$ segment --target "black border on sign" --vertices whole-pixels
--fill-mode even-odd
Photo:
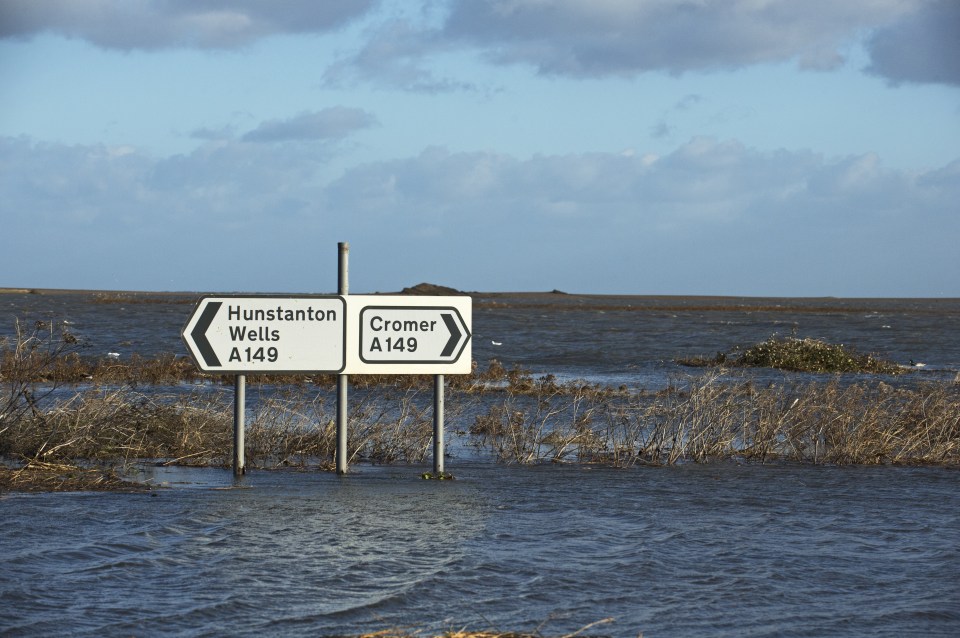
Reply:
[[[191,358],[198,369],[204,372],[216,374],[265,374],[270,375],[323,374],[340,374],[346,369],[347,331],[347,303],[345,297],[341,295],[298,295],[294,294],[282,295],[266,294],[205,294],[199,298],[196,305],[181,330],[181,337]],[[187,329],[204,304],[208,299],[276,299],[280,300],[299,299],[334,300],[340,300],[342,307],[342,316],[343,346],[341,354],[341,363],[339,369],[325,369],[277,370],[222,368],[211,369],[202,365],[195,355],[187,339]]]
[[[472,337],[470,329],[457,308],[452,306],[440,306],[424,305],[418,306],[373,305],[364,307],[359,311],[358,319],[360,324],[358,337],[359,358],[363,363],[373,365],[450,365],[456,363],[459,359]],[[363,332],[364,328],[363,315],[368,310],[405,310],[452,311],[456,316],[464,332],[465,337],[455,356],[449,360],[407,360],[397,361],[367,360],[363,354]]]

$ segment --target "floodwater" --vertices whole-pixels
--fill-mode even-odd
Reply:
[[[422,481],[410,467],[361,467],[345,478],[317,472],[253,471],[235,489],[231,473],[223,470],[174,470],[156,478],[182,482],[149,494],[64,494],[8,495],[0,499],[2,571],[0,578],[0,627],[10,636],[261,636],[323,635],[398,627],[422,630],[460,629],[540,630],[556,636],[609,617],[615,622],[591,630],[592,635],[644,636],[957,636],[960,616],[960,472],[933,468],[856,468],[701,465],[623,470],[569,466],[525,467],[470,463],[456,466],[457,481]]]
[[[536,375],[553,374],[562,379],[584,378],[596,382],[651,389],[666,382],[673,375],[691,373],[674,362],[677,357],[715,354],[753,345],[774,335],[808,337],[845,345],[904,364],[925,363],[908,380],[952,380],[960,368],[960,299],[805,299],[702,297],[625,297],[552,294],[550,295],[474,295],[472,355],[482,369],[493,358],[510,367],[519,365]],[[34,320],[67,321],[67,327],[86,347],[84,354],[103,356],[110,352],[124,358],[134,354],[150,356],[160,353],[187,354],[180,333],[200,295],[147,297],[154,303],[117,302],[92,304],[90,294],[0,294],[0,338],[13,335],[16,318],[29,328]]]
[[[418,478],[429,467],[357,465],[344,477],[313,471],[252,471],[236,482],[229,470],[144,466],[146,478],[167,488],[142,493],[1,494],[0,506],[0,636],[322,636],[397,628],[423,632],[467,628],[563,635],[603,619],[585,634],[616,636],[960,636],[960,469],[929,467],[852,467],[715,464],[619,469],[574,465],[516,466],[454,456],[445,464],[458,480],[438,482]],[[474,358],[483,363],[491,357],[544,374],[652,389],[687,371],[673,363],[675,356],[709,355],[766,339],[774,333],[823,338],[902,362],[925,362],[926,367],[886,382],[952,381],[960,367],[960,300],[746,300],[679,298],[600,298],[559,295],[535,300],[477,297],[473,308]],[[7,331],[14,317],[66,320],[92,353],[184,352],[178,335],[193,306],[189,304],[91,304],[86,296],[4,295],[0,297],[0,328]]]

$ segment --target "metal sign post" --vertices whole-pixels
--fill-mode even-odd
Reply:
[[[239,373],[235,378],[234,426],[234,447],[233,470],[234,476],[238,477],[245,474],[245,375]]]
[[[434,446],[433,453],[434,457],[433,468],[433,476],[438,479],[444,477],[444,377],[441,373],[434,376]]]
[[[348,375],[341,372],[337,378],[337,404],[336,425],[337,431],[336,464],[336,471],[339,476],[347,473],[347,433],[348,397],[349,379]],[[345,298],[349,291],[348,278],[348,268],[349,246],[348,242],[339,242],[338,247],[338,294]]]

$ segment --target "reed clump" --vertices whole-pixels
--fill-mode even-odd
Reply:
[[[0,465],[0,490],[7,489],[30,492],[85,491],[137,491],[148,488],[144,484],[132,482],[125,479],[117,469],[112,467],[84,467],[74,464],[40,462],[33,460],[19,467]]]
[[[476,638],[547,638],[538,631],[533,633],[523,632],[514,632],[455,630],[447,631],[440,633],[424,634],[420,632],[412,632],[405,630],[394,630],[390,629],[358,635],[352,638]],[[560,636],[559,638],[572,638],[580,632]]]
[[[520,464],[547,460],[558,462],[571,459],[582,460],[593,457],[598,449],[603,446],[592,426],[596,414],[611,395],[587,385],[573,384],[568,386],[558,385],[553,377],[547,376],[534,381],[530,381],[509,391],[503,401],[494,401],[486,412],[476,415],[469,432],[476,437],[475,446],[482,448],[489,448],[499,461]]]
[[[837,380],[760,388],[749,382],[731,382],[718,374],[684,380],[656,393],[557,392],[549,383],[538,383],[539,393],[490,395],[471,405],[473,425],[463,434],[479,453],[504,463],[587,463],[621,467],[738,460],[746,462],[792,462],[814,464],[919,464],[960,465],[960,387],[954,384],[928,384],[913,389],[895,388],[886,384],[842,384]],[[0,487],[17,489],[16,481],[54,470],[48,483],[79,479],[89,464],[119,468],[141,461],[187,465],[229,465],[232,446],[232,398],[225,392],[148,394],[124,387],[115,389],[92,388],[0,422],[0,454],[18,474],[0,471]],[[336,449],[334,415],[327,410],[325,399],[301,387],[259,401],[247,426],[247,463],[250,468],[311,467],[330,468]],[[384,395],[372,391],[351,406],[348,446],[349,463],[421,463],[432,448],[432,411],[429,398],[416,390]],[[448,423],[462,422],[463,415],[455,410],[447,414]],[[461,393],[448,403],[451,407],[471,395]]]
[[[428,636],[432,638],[546,638],[546,636],[538,631],[533,633],[523,632],[514,632],[454,630],[436,634],[425,634],[418,632],[413,633],[403,630],[383,630],[359,635],[353,638],[424,638]],[[572,638],[580,633],[560,635],[559,638]]]
[[[331,468],[336,449],[335,411],[328,409],[326,399],[303,387],[294,387],[261,401],[256,408],[247,430],[247,463],[254,467],[308,466],[316,464],[324,468]],[[353,394],[348,417],[347,459],[349,463],[364,462],[380,464],[422,462],[431,449],[433,434],[432,396],[415,387],[381,393],[357,391]],[[462,408],[450,404],[445,411],[447,418],[456,419]]]
[[[527,632],[488,630],[451,629],[437,633],[435,632],[411,631],[407,629],[387,629],[358,635],[353,638],[421,638],[428,636],[435,638],[544,638],[551,635],[555,635],[559,638],[573,638],[580,636],[587,638],[593,634],[584,633],[597,627],[614,623],[614,618],[608,617],[588,624],[574,631],[561,634],[550,634],[544,633],[544,627],[550,620],[549,618],[532,631]]]
[[[169,397],[143,394],[131,388],[105,389],[94,388],[71,396],[52,405],[9,422],[0,436],[0,454],[32,462],[73,462],[81,459],[124,464],[144,459],[169,459],[205,464],[218,462],[229,452],[232,439],[232,417],[227,406],[213,398],[201,398],[194,396]]]
[[[231,460],[233,422],[231,398],[221,393],[145,394],[128,387],[107,390],[95,388],[80,392],[47,408],[5,421],[0,436],[0,456],[26,465],[46,463],[71,464],[81,460],[125,465],[146,460],[168,464],[226,466]],[[336,448],[335,420],[322,397],[296,390],[259,400],[246,426],[246,465],[256,468],[317,465],[326,467],[333,458]],[[421,462],[432,447],[432,410],[429,399],[414,391],[383,397],[362,397],[351,406],[348,446],[350,462],[365,461],[375,463]],[[446,413],[455,418],[458,412],[454,407]]]
[[[584,392],[571,394],[543,393],[533,398],[509,397],[476,417],[472,430],[501,462],[516,463],[573,461],[625,467],[636,464],[669,465],[681,462],[711,462],[731,459],[762,462],[780,461],[819,464],[927,464],[960,465],[960,388],[955,384],[926,384],[915,389],[895,388],[887,384],[844,384],[838,379],[757,388],[752,382],[730,381],[721,372],[683,380],[657,393],[609,394]]]
[[[75,384],[92,382],[107,384],[126,383],[137,384],[174,384],[222,377],[202,374],[188,357],[166,353],[151,357],[145,357],[135,354],[123,361],[107,357],[94,358],[85,356],[78,350],[63,351],[53,354],[46,352],[33,352],[26,356],[14,348],[6,347],[0,342],[0,383],[13,381],[31,383]],[[224,376],[222,379],[225,383],[228,378]]]
[[[712,358],[698,357],[678,359],[679,364],[691,366],[764,367],[796,372],[821,373],[863,373],[896,375],[905,372],[904,367],[873,355],[859,353],[854,348],[840,344],[831,344],[818,339],[774,336],[741,352],[719,353]]]

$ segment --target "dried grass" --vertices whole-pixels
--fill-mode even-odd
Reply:
[[[721,371],[676,382],[657,394],[638,393],[626,395],[593,392],[582,388],[576,393],[543,392],[522,404],[515,396],[490,406],[486,413],[477,416],[472,431],[505,462],[526,463],[566,460],[624,466],[640,463],[670,465],[683,461],[702,462],[735,459],[765,462],[774,460],[818,464],[960,464],[960,385],[939,383],[923,385],[915,389],[898,389],[884,383],[845,385],[838,379],[759,388],[750,382],[728,381]]]
[[[519,368],[508,370],[493,360],[485,371],[449,378],[446,421],[454,425],[467,409],[474,415],[468,435],[477,448],[503,463],[576,462],[626,467],[637,463],[663,465],[728,459],[833,464],[919,463],[960,465],[960,383],[938,383],[896,388],[881,381],[846,383],[842,377],[765,387],[727,377],[723,369],[675,381],[658,393],[616,391],[583,383],[559,384],[551,375],[535,379]],[[1,344],[0,456],[16,460],[20,477],[49,468],[77,467],[78,461],[124,464],[143,459],[195,465],[227,465],[232,447],[232,396],[205,385],[159,393],[154,386],[176,385],[194,370],[190,361],[170,356],[124,364],[98,363],[95,381],[73,394],[63,394],[58,379],[73,379],[82,365],[68,331],[40,322],[27,329],[18,323],[16,343]],[[422,462],[432,447],[432,377],[352,378],[348,460],[378,463]],[[329,466],[336,450],[334,419],[313,379],[261,395],[247,426],[247,461],[249,467]]]
[[[17,468],[0,465],[0,491],[6,490],[56,492],[61,491],[112,491],[123,490],[136,491],[147,489],[145,485],[124,480],[114,468],[92,468],[66,463],[48,463],[37,461],[31,461]]]
[[[398,629],[389,629],[363,634],[354,638],[504,638],[547,638],[550,634],[543,634],[543,626],[547,621],[532,632],[497,631],[495,630],[475,631],[464,629],[445,631],[441,633],[427,633]],[[561,634],[553,634],[560,638],[575,638],[579,636],[587,637],[591,635],[584,633],[596,627],[614,622],[614,618],[605,618],[586,625],[572,632]]]

